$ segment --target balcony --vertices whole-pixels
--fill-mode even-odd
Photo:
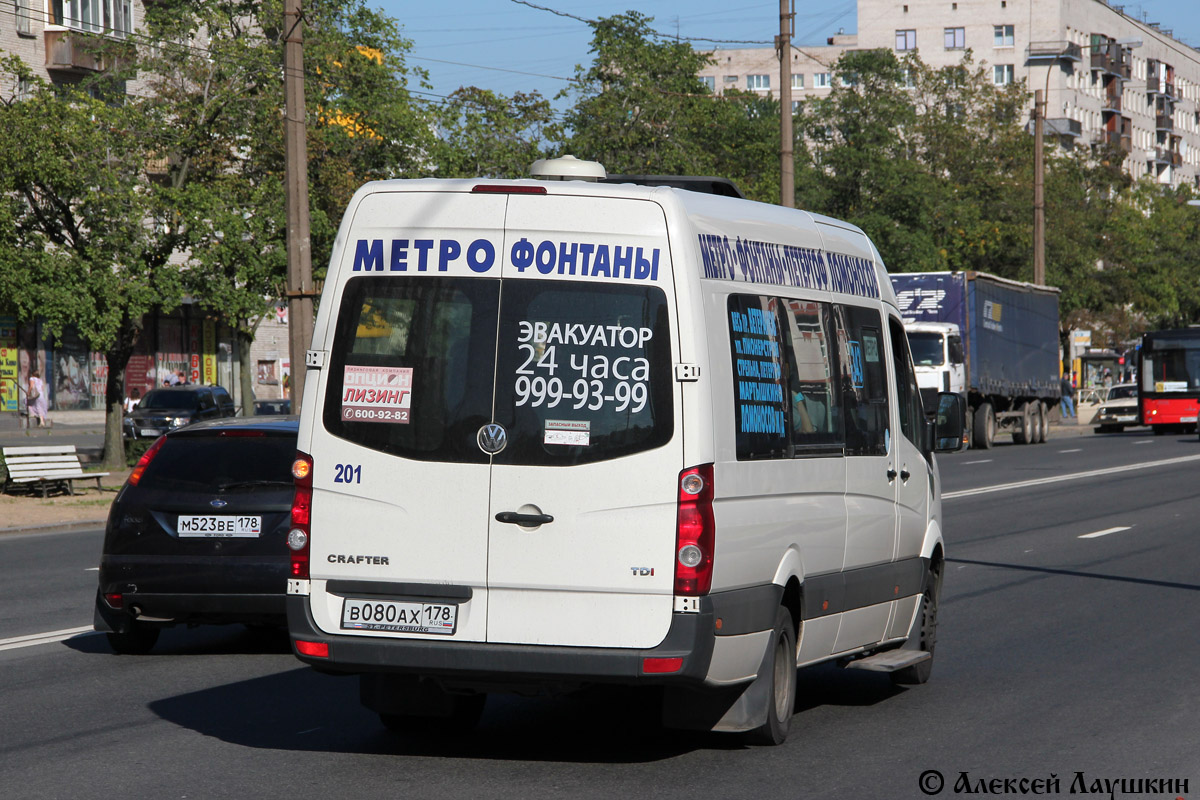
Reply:
[[[1082,135],[1082,124],[1080,121],[1068,118],[1056,118],[1052,119],[1046,119],[1044,123],[1044,131],[1045,135],[1056,135],[1066,137],[1077,138]]]
[[[85,42],[82,35],[73,31],[48,29],[43,32],[46,57],[45,66],[47,70],[77,74],[85,74],[101,71],[102,67],[101,59],[90,42]]]
[[[1182,154],[1171,149],[1160,147],[1154,148],[1154,155],[1153,162],[1160,167],[1172,166],[1177,167],[1182,166]]]
[[[1068,41],[1050,41],[1046,42],[1031,42],[1026,49],[1026,64],[1037,63],[1043,64],[1064,61],[1078,62],[1082,60],[1082,51],[1079,45]]]
[[[1122,112],[1122,98],[1120,94],[1106,94],[1102,100],[1102,113],[1114,113],[1118,114]]]
[[[1156,117],[1156,131],[1172,131],[1174,128],[1173,123],[1173,119],[1170,115],[1164,114],[1158,114]]]

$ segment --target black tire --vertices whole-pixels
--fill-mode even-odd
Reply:
[[[995,416],[991,403],[984,402],[976,409],[973,419],[973,425],[972,446],[979,449],[989,449],[993,446],[995,434]]]
[[[1017,444],[1031,444],[1036,441],[1035,434],[1033,412],[1033,406],[1029,403],[1025,403],[1022,407],[1022,417],[1020,429],[1013,434],[1013,441]]]
[[[747,734],[747,738],[751,743],[772,746],[782,744],[787,738],[794,709],[797,681],[796,650],[796,636],[790,611],[782,605],[777,612],[776,622],[771,639],[771,656],[767,676],[770,681],[767,694],[767,719],[763,725]]]
[[[160,635],[160,629],[147,626],[133,621],[126,632],[107,632],[106,636],[110,646],[114,653],[122,655],[146,655],[152,650]]]
[[[1037,412],[1036,421],[1036,437],[1037,435],[1036,443],[1041,444],[1047,442],[1049,431],[1049,410],[1045,404],[1037,400],[1036,407]]]
[[[920,599],[913,633],[902,647],[906,649],[922,650],[930,653],[931,657],[920,663],[891,673],[892,682],[899,685],[917,685],[926,683],[930,678],[933,666],[937,635],[938,611],[941,583],[941,564],[931,567],[927,577],[925,590]]]
[[[453,710],[449,716],[441,717],[401,714],[379,713],[380,722],[391,732],[402,735],[418,735],[446,737],[468,733],[476,727],[483,713],[487,697],[485,693],[466,695],[455,695],[452,700]]]

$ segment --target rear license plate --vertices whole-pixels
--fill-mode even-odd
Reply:
[[[162,434],[161,433],[160,429],[144,428],[139,430],[139,435],[146,437],[156,437]]]
[[[180,515],[177,522],[177,532],[180,537],[215,538],[253,538],[261,535],[261,516],[228,516]]]
[[[1193,423],[1197,422],[1197,416],[1180,416],[1180,422],[1185,423]]]
[[[452,603],[385,601],[345,598],[341,625],[342,629],[451,635],[455,632],[458,606]]]

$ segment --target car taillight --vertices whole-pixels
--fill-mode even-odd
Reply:
[[[291,528],[288,534],[287,543],[291,553],[291,578],[307,579],[309,575],[310,531],[311,517],[313,460],[310,455],[297,451],[292,467],[292,473],[295,483],[294,497],[291,512]]]
[[[160,436],[142,455],[131,472],[128,480],[130,484],[136,486],[150,463],[164,445],[166,441],[166,436]]]
[[[675,595],[696,596],[706,595],[711,588],[715,532],[715,523],[713,511],[713,464],[708,464],[685,470],[679,475],[675,576]]]

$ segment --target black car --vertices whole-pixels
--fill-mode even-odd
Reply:
[[[290,554],[285,542],[290,527],[293,492],[292,466],[296,451],[298,420],[297,416],[208,420],[164,435],[147,450],[114,500],[109,514],[100,565],[94,628],[105,633],[117,653],[145,653],[153,647],[162,628],[174,625],[239,622],[251,625],[283,625]]]
[[[124,420],[124,435],[130,439],[155,438],[171,430],[202,420],[234,416],[237,412],[232,398],[223,387],[202,385],[181,385],[151,389]]]

